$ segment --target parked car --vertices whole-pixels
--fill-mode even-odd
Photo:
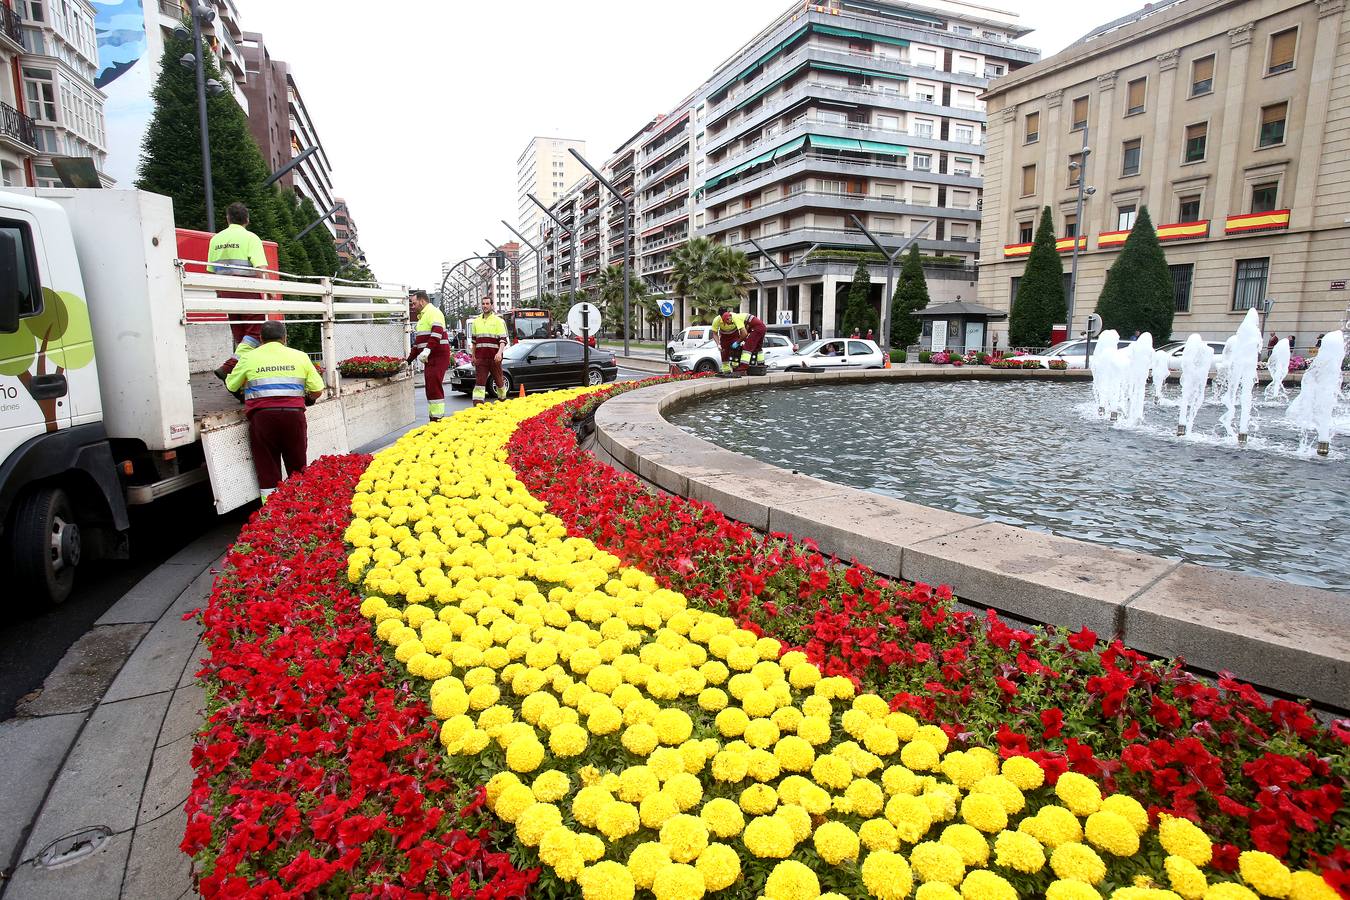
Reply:
[[[1169,371],[1178,372],[1182,369],[1182,355],[1185,346],[1184,342],[1173,341],[1163,345],[1157,349],[1168,354],[1168,365]],[[1206,343],[1214,352],[1214,358],[1211,364],[1211,373],[1215,372],[1219,361],[1222,356],[1224,348],[1224,341],[1207,341]]]
[[[508,395],[515,395],[522,384],[529,391],[602,384],[612,382],[617,378],[617,363],[613,353],[606,350],[590,350],[588,369],[583,367],[583,345],[578,341],[564,339],[523,340],[507,348],[504,354],[502,365]],[[475,387],[475,368],[470,364],[455,367],[452,384],[455,390],[468,396]]]
[[[711,326],[707,325],[697,325],[685,328],[675,335],[668,344],[666,350],[666,357],[672,359],[681,350],[691,349],[713,338]]]
[[[718,370],[721,364],[720,346],[718,342],[710,340],[694,347],[676,350],[670,361],[683,371],[710,372]],[[767,362],[779,357],[793,355],[793,344],[783,335],[770,333],[765,336],[761,354]]]
[[[855,338],[827,338],[812,342],[804,346],[796,353],[771,359],[768,363],[770,369],[776,371],[812,368],[839,369],[845,368],[858,369],[871,369],[882,368],[884,364],[882,351],[874,341]]]
[[[811,331],[808,325],[802,324],[769,324],[766,331],[770,334],[777,334],[785,336],[792,343],[794,351],[811,342]]]
[[[1081,369],[1086,367],[1087,339],[1074,339],[1056,344],[1040,354],[1019,353],[1012,355],[1011,359],[1035,361],[1048,368],[1052,360],[1063,360],[1069,369]],[[1125,340],[1119,340],[1117,346],[1124,349],[1132,342]],[[1100,342],[1094,339],[1093,343],[1094,351]]]

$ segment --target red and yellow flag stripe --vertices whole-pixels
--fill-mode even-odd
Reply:
[[[1225,234],[1235,234],[1266,230],[1275,230],[1288,228],[1290,220],[1290,210],[1284,209],[1269,212],[1230,216],[1226,218],[1225,229]]]

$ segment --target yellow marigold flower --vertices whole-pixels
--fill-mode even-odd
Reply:
[[[867,855],[860,869],[864,885],[869,894],[881,900],[902,900],[908,896],[913,886],[913,876],[908,863],[902,856],[888,850],[874,850]]]
[[[654,772],[648,767],[643,764],[626,768],[619,776],[618,796],[621,800],[631,803],[636,803],[657,792],[660,788],[659,780]]]
[[[696,806],[701,802],[703,794],[702,784],[696,776],[690,773],[680,772],[669,779],[663,786],[662,793],[668,794],[675,802],[679,811],[684,812]]]
[[[961,894],[952,886],[941,882],[927,882],[920,885],[915,893],[915,900],[961,900]]]
[[[812,833],[812,822],[811,815],[802,806],[788,805],[780,805],[773,817],[781,821],[786,822],[791,830],[794,842],[799,843],[807,838]]]
[[[624,732],[621,741],[624,747],[631,753],[640,757],[645,757],[653,751],[658,743],[658,735],[655,728],[645,723],[640,722],[629,726]]]
[[[528,846],[538,846],[546,832],[562,824],[561,811],[552,804],[536,802],[524,810],[515,823],[517,839]]]
[[[920,786],[917,776],[909,769],[901,765],[894,765],[886,768],[882,775],[882,784],[887,794],[905,794],[914,795],[919,792]]]
[[[518,739],[512,741],[506,752],[506,763],[511,770],[523,773],[532,772],[542,763],[545,751],[543,745],[535,738],[531,736]]]
[[[639,802],[639,815],[644,828],[659,829],[670,819],[679,813],[678,807],[673,797],[662,790],[646,797]]]
[[[578,725],[565,722],[555,726],[549,734],[549,748],[556,757],[563,758],[569,758],[574,757],[584,752],[588,744],[587,732]]]
[[[795,733],[804,716],[800,709],[790,706],[784,706],[774,711],[770,719],[779,729],[780,733]]]
[[[1201,870],[1189,861],[1179,856],[1169,855],[1164,861],[1164,869],[1168,877],[1172,890],[1187,900],[1200,900],[1208,886],[1206,877]]]
[[[1086,776],[1075,772],[1065,772],[1058,780],[1055,786],[1056,795],[1072,813],[1078,816],[1087,816],[1098,811],[1103,800],[1097,784]]]
[[[777,709],[778,705],[772,693],[761,688],[757,688],[748,692],[742,700],[742,706],[747,715],[753,718],[762,718],[770,716]]]
[[[1011,780],[1000,774],[984,776],[977,781],[970,791],[977,793],[986,793],[998,798],[1008,815],[1014,815],[1022,811],[1025,806],[1025,798],[1021,790]]]
[[[864,817],[872,817],[879,813],[884,806],[885,796],[880,786],[873,782],[866,779],[856,779],[849,784],[845,792],[845,797],[849,802],[851,810],[858,815]]]
[[[778,800],[777,794],[773,788],[764,784],[756,784],[747,788],[740,794],[739,801],[740,808],[745,812],[751,815],[764,815],[770,813],[777,806]]]
[[[671,862],[668,847],[657,842],[647,842],[638,845],[629,856],[627,868],[636,887],[646,890],[650,890],[657,872]]]
[[[1244,886],[1233,883],[1218,883],[1210,886],[1203,895],[1203,900],[1259,900],[1258,895]]]
[[[1307,871],[1294,872],[1291,878],[1291,889],[1289,895],[1290,900],[1339,900],[1337,893],[1320,875]]]
[[[658,870],[651,889],[657,900],[701,900],[705,892],[704,880],[695,867],[685,864],[669,863]]]
[[[983,866],[987,862],[990,850],[988,840],[982,832],[970,825],[958,823],[945,827],[939,837],[939,842],[956,850],[961,856],[963,864],[967,866]]]
[[[956,815],[957,802],[960,797],[959,789],[952,785],[941,783],[930,786],[920,797],[921,801],[926,805],[934,822],[948,821]]]
[[[1139,851],[1139,837],[1128,820],[1116,813],[1100,811],[1089,816],[1086,822],[1084,831],[1088,841],[1094,846],[1120,857],[1132,856]]]
[[[1101,807],[1102,811],[1115,813],[1126,819],[1141,837],[1148,829],[1149,823],[1148,813],[1140,803],[1132,797],[1120,794],[1111,794],[1104,799]]]
[[[987,870],[978,869],[968,873],[961,886],[962,895],[965,900],[1018,900],[1018,895],[1013,886],[1000,876]]]
[[[1053,849],[1065,843],[1081,841],[1083,836],[1080,822],[1068,809],[1054,805],[1049,805],[1039,810],[1035,816],[1022,819],[1018,826],[1018,830],[1030,834],[1044,845]]]
[[[613,861],[602,861],[584,869],[578,877],[576,882],[582,891],[583,900],[632,900],[635,892],[634,880],[628,869],[620,863]]]
[[[557,770],[549,770],[540,774],[534,781],[531,786],[532,791],[537,799],[543,802],[552,803],[562,799],[567,794],[570,787],[570,780],[566,774]]]
[[[899,840],[894,827],[890,822],[884,819],[870,819],[862,824],[859,830],[859,835],[861,843],[870,850],[877,850],[881,849],[895,851],[899,849]]]
[[[700,812],[700,817],[707,826],[710,832],[720,838],[731,838],[739,835],[745,826],[744,816],[736,802],[725,798],[716,798],[705,803]]]
[[[788,821],[777,816],[761,816],[750,821],[744,828],[743,841],[747,849],[756,857],[765,858],[783,859],[791,854],[796,844],[793,830]]]
[[[759,749],[773,746],[779,738],[781,730],[769,719],[759,718],[751,721],[747,726],[744,732],[744,740],[752,747]]]
[[[829,698],[813,694],[802,701],[800,705],[801,710],[806,717],[823,719],[827,721],[833,716],[833,706]]]
[[[704,688],[699,694],[697,702],[701,709],[710,712],[719,712],[727,707],[729,700],[726,692],[718,688]]]
[[[600,811],[613,800],[612,794],[599,784],[592,784],[581,788],[573,798],[571,807],[574,818],[581,824],[589,828],[595,827],[595,822]]]
[[[786,860],[775,865],[766,882],[764,889],[764,900],[817,900],[820,895],[820,885],[816,874],[804,864],[793,860]]]
[[[906,843],[917,843],[932,825],[932,816],[926,804],[919,798],[903,794],[899,794],[890,798],[885,807],[885,816],[895,827],[900,840]],[[996,802],[991,800],[996,807]]]
[[[1074,880],[1058,880],[1051,883],[1046,892],[1045,900],[1101,900],[1101,896],[1097,890],[1085,882]]]
[[[1159,839],[1164,849],[1170,854],[1182,857],[1199,867],[1207,866],[1212,857],[1212,845],[1208,836],[1195,824],[1185,819],[1162,814],[1159,823]]]
[[[739,854],[728,845],[719,843],[710,843],[699,856],[695,865],[704,882],[705,889],[709,892],[719,891],[732,885],[738,880],[741,874],[741,864]]]
[[[925,841],[916,845],[908,856],[915,876],[925,882],[939,882],[954,886],[959,885],[965,876],[965,863],[961,853],[953,847],[939,842]]]
[[[883,724],[875,722],[866,729],[861,741],[869,752],[882,756],[887,756],[895,753],[899,748],[899,739],[897,735]]]
[[[781,768],[775,756],[767,750],[761,749],[752,749],[746,754],[748,768],[747,770],[749,777],[761,782],[768,782],[778,778]]]
[[[781,737],[774,748],[774,755],[783,771],[792,772],[802,772],[810,770],[815,758],[815,752],[812,746],[800,733],[800,728],[805,726],[810,720],[805,720],[799,728],[799,734]]]
[[[825,822],[815,829],[814,844],[817,852],[824,861],[832,865],[838,865],[843,862],[856,860],[860,849],[860,840],[858,834],[841,822]]]
[[[701,772],[710,754],[703,741],[699,740],[690,740],[681,745],[679,751],[683,761],[685,771],[694,774]],[[716,741],[711,741],[713,746],[712,753],[716,753]]]
[[[868,728],[875,724],[873,718],[863,710],[855,708],[851,708],[843,712],[840,718],[840,723],[843,729],[856,740],[860,740]]]
[[[663,783],[667,781],[672,777],[685,771],[683,758],[678,748],[668,747],[659,747],[649,754],[646,763]]]
[[[807,716],[797,726],[796,735],[814,747],[820,746],[828,742],[831,737],[831,729],[828,719],[814,716]]]
[[[468,693],[469,707],[476,711],[484,710],[497,703],[500,698],[500,689],[494,684],[484,684],[474,688]]]
[[[1271,854],[1260,851],[1244,851],[1238,856],[1239,873],[1244,881],[1260,893],[1267,896],[1281,898],[1287,896],[1292,886],[1292,876],[1290,870]]]
[[[911,770],[926,771],[939,768],[940,762],[940,753],[933,744],[917,739],[905,745],[901,751],[901,762]]]
[[[788,670],[788,679],[793,688],[800,690],[807,690],[812,688],[822,679],[818,668],[811,663],[803,661],[791,666]]]
[[[1038,872],[1044,867],[1046,859],[1044,849],[1036,839],[1024,833],[1016,831],[1002,831],[996,836],[994,847],[996,864],[1003,867],[1028,874]]]
[[[1008,827],[1007,813],[1002,803],[993,795],[973,793],[968,795],[962,802],[960,812],[962,819],[968,824],[986,833],[996,833]]]
[[[811,768],[811,774],[815,781],[824,786],[833,790],[841,790],[847,787],[853,778],[852,768],[846,760],[834,755],[826,755],[817,758]]]
[[[683,814],[670,817],[660,828],[660,842],[669,850],[671,859],[677,862],[690,862],[696,859],[708,845],[708,828],[699,817]]]
[[[593,708],[587,718],[587,730],[596,735],[607,735],[615,732],[623,725],[623,715],[619,709],[611,703],[598,704]]]
[[[748,775],[749,761],[745,753],[729,750],[722,750],[717,753],[712,762],[712,775],[715,780],[733,784],[740,782]]]
[[[628,803],[613,801],[602,806],[596,818],[596,828],[612,843],[637,832],[640,826],[640,817],[637,808]]]
[[[728,707],[717,714],[715,718],[715,724],[721,734],[726,737],[738,737],[743,734],[749,722],[749,718],[744,710],[738,707]]]
[[[832,809],[832,799],[830,794],[818,785],[809,784],[802,787],[799,796],[799,806],[813,816],[820,816]]]
[[[1050,866],[1058,878],[1079,881],[1092,885],[1098,884],[1106,876],[1106,866],[1100,856],[1089,846],[1079,843],[1065,843],[1054,849],[1051,855]]]

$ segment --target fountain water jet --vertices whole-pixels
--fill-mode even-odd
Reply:
[[[1187,435],[1193,428],[1197,415],[1204,404],[1206,387],[1215,355],[1213,350],[1199,335],[1193,333],[1187,339],[1183,349],[1180,379],[1181,389],[1177,435]]]
[[[1122,409],[1121,390],[1125,366],[1125,359],[1118,349],[1119,335],[1114,329],[1107,329],[1100,334],[1088,363],[1093,375],[1092,385],[1099,415],[1107,415],[1114,422]]]
[[[1127,349],[1120,352],[1124,363],[1121,393],[1123,404],[1123,420],[1126,425],[1134,426],[1143,420],[1147,395],[1147,385],[1153,362],[1153,347],[1151,333],[1144,333],[1134,340]]]
[[[1284,383],[1289,371],[1291,353],[1288,338],[1281,338],[1271,350],[1267,363],[1267,367],[1271,380],[1265,391],[1265,400],[1273,402],[1282,397],[1287,398],[1288,394],[1284,387]]]
[[[1228,360],[1224,396],[1225,414],[1221,421],[1225,429],[1230,436],[1236,433],[1239,445],[1245,445],[1249,434],[1252,397],[1257,377],[1257,367],[1262,340],[1257,309],[1249,309],[1237,332],[1225,345],[1225,356]]]
[[[1343,331],[1335,330],[1323,335],[1321,348],[1308,369],[1304,372],[1300,392],[1287,409],[1285,417],[1303,431],[1316,431],[1318,455],[1325,456],[1329,455],[1334,423],[1335,407],[1339,399],[1342,381],[1342,365],[1346,350]]]
[[[1164,386],[1170,375],[1169,354],[1161,350],[1155,350],[1153,356],[1151,371],[1151,376],[1153,383],[1155,401],[1161,405],[1164,401]]]

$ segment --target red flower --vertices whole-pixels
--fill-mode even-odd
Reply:
[[[1097,640],[1097,634],[1085,626],[1081,630],[1070,635],[1068,639],[1068,643],[1070,647],[1081,652],[1086,652],[1092,650],[1096,644]]]

